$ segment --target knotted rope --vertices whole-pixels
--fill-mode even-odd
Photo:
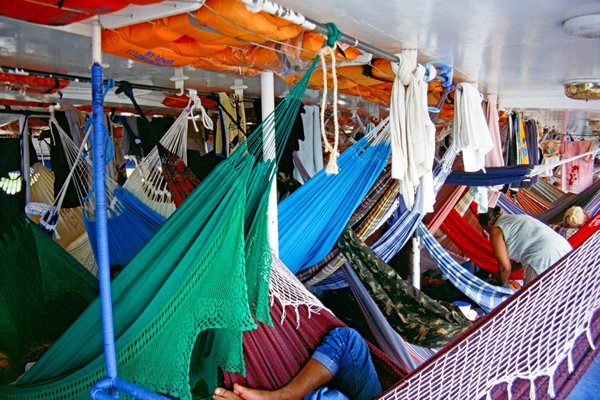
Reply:
[[[336,59],[335,54],[336,42],[343,36],[335,24],[331,23],[326,24],[328,31],[327,38],[324,45],[320,50],[319,55],[323,72],[323,91],[320,115],[320,121],[322,138],[326,152],[330,154],[326,169],[327,174],[338,174],[338,170],[337,159],[339,155],[338,151],[339,135],[339,126],[337,105],[338,97],[338,90],[336,68]],[[333,110],[334,132],[334,143],[332,147],[327,138],[325,127],[325,110],[327,98],[328,85],[327,78],[327,67],[325,59],[327,55],[331,55],[331,69],[333,85]]]

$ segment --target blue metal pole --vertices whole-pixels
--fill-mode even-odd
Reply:
[[[111,400],[114,398],[104,392],[117,389],[116,390],[136,399],[149,400],[167,400],[171,398],[160,395],[144,388],[138,386],[128,381],[118,378],[111,379],[106,378],[93,385],[93,386],[90,392],[90,397],[94,400]]]
[[[117,369],[113,322],[110,277],[109,245],[108,240],[105,181],[106,177],[105,150],[104,114],[103,69],[100,64],[94,63],[92,67],[92,103],[94,140],[93,145],[93,165],[94,177],[96,234],[100,293],[102,312],[102,329],[104,345],[105,364],[108,378],[117,378]]]

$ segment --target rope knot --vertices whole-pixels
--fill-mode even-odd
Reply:
[[[343,36],[336,24],[330,22],[325,24],[327,28],[327,38],[325,42],[325,45],[333,48],[338,40],[340,40]]]

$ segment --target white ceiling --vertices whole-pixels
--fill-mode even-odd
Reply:
[[[500,107],[520,109],[560,129],[576,126],[584,130],[588,119],[600,119],[600,101],[574,101],[564,97],[562,83],[567,80],[585,78],[600,79],[600,40],[569,36],[562,28],[563,21],[574,16],[600,12],[600,0],[458,0],[446,2],[430,0],[309,0],[277,0],[279,4],[286,6],[318,22],[335,22],[341,31],[390,53],[400,52],[404,48],[417,48],[423,61],[436,60],[452,64],[460,80],[477,82],[482,93],[498,95]],[[91,60],[90,41],[88,37],[0,17],[0,65],[88,76]],[[117,79],[173,88],[173,69],[150,66],[105,55],[104,61],[110,65],[105,75]],[[185,85],[202,91],[211,91],[232,86],[235,76],[186,70],[186,74],[192,78]],[[247,96],[258,97],[260,89],[258,78],[246,79]],[[280,82],[275,89],[281,93],[286,86]]]

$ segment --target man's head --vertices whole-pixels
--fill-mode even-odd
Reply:
[[[502,213],[500,207],[496,207],[487,211],[489,212],[479,214],[478,219],[479,224],[488,232],[489,232],[491,228],[494,224],[497,219]]]

